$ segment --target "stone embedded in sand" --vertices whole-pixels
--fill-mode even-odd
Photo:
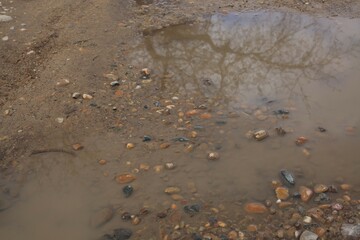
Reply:
[[[313,195],[313,191],[310,189],[304,186],[300,186],[299,191],[301,196],[301,200],[304,202],[308,202],[311,198]]]
[[[171,194],[171,198],[175,201],[179,201],[184,199],[181,195],[177,194],[173,194],[172,196]]]
[[[104,165],[108,162],[104,159],[102,159],[97,162],[101,165]]]
[[[194,109],[192,110],[190,110],[185,113],[185,116],[188,117],[188,118],[198,114],[200,112],[198,110]]]
[[[165,143],[160,144],[160,148],[162,149],[166,149],[166,148],[170,147],[170,143],[165,142]]]
[[[247,203],[245,206],[245,211],[249,213],[266,213],[268,210],[264,204],[258,203]]]
[[[168,187],[163,191],[166,193],[172,195],[170,194],[180,193],[181,191],[182,190],[178,187]]]
[[[289,198],[289,190],[285,187],[278,187],[275,189],[276,197],[281,200],[285,200]]]
[[[133,143],[127,143],[126,146],[127,150],[128,148],[129,150],[134,148],[135,146],[135,144]]]
[[[212,118],[212,115],[209,113],[204,113],[200,115],[200,118],[203,119],[208,119]]]
[[[349,191],[351,189],[351,185],[347,184],[342,184],[341,183],[340,188],[345,191]]]
[[[77,144],[73,144],[72,147],[75,151],[76,151],[80,150],[84,148],[84,146],[83,146],[79,143],[75,143]]]
[[[126,173],[128,174],[122,174],[117,176],[116,178],[116,182],[121,183],[119,184],[129,183],[135,180],[137,178],[134,175],[130,174]]]
[[[314,192],[317,193],[323,193],[327,191],[328,191],[329,188],[325,185],[323,184],[318,184],[314,186]]]
[[[284,201],[286,202],[282,202],[278,203],[278,207],[281,208],[285,208],[289,207],[293,205],[293,203],[288,201]]]
[[[218,160],[220,157],[219,153],[215,152],[211,152],[207,154],[209,155],[206,157],[210,160]]]
[[[256,131],[253,135],[256,140],[260,141],[268,137],[269,136],[267,132],[264,130],[258,130],[260,131]]]

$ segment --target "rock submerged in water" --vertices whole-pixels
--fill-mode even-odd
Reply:
[[[304,186],[300,186],[299,191],[301,196],[301,200],[304,202],[308,202],[313,195],[313,191],[311,189]]]
[[[295,185],[295,178],[291,172],[285,169],[284,169],[280,171],[280,174],[281,178],[285,184],[289,186],[289,185],[291,186]]]
[[[265,205],[260,203],[249,203],[245,205],[245,211],[249,213],[257,213],[261,214],[262,213],[266,213],[268,211]]]
[[[130,229],[122,228],[117,228],[119,229],[115,229],[112,235],[108,234],[103,235],[99,240],[125,240],[129,239],[132,235],[132,231]]]

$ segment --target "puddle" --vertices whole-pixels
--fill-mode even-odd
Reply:
[[[86,147],[72,156],[65,153],[48,153],[33,155],[26,159],[26,174],[12,185],[2,183],[1,188],[11,188],[3,194],[12,196],[15,200],[12,204],[6,199],[4,211],[0,211],[0,236],[5,239],[94,239],[119,227],[130,228],[133,232],[133,239],[161,239],[162,232],[170,231],[182,221],[191,226],[181,234],[196,232],[215,213],[211,206],[221,210],[220,217],[235,229],[243,230],[257,217],[245,218],[242,204],[249,201],[276,200],[270,182],[278,178],[280,169],[289,169],[295,174],[297,186],[304,185],[311,187],[314,183],[337,184],[342,181],[353,185],[352,198],[360,199],[358,175],[360,168],[357,158],[360,154],[359,143],[360,111],[357,105],[360,101],[359,61],[360,53],[360,19],[316,18],[304,15],[276,12],[253,12],[239,14],[215,15],[195,25],[176,26],[155,32],[141,40],[131,54],[132,65],[143,67],[148,67],[152,70],[151,81],[136,79],[142,87],[137,100],[147,104],[152,112],[139,111],[138,117],[147,122],[132,130],[130,137],[119,133],[110,133],[99,136],[90,136],[81,143]],[[184,204],[197,203],[201,204],[201,214],[191,217],[187,214],[160,219],[158,214],[168,211],[173,201],[163,190],[170,186],[180,187],[182,200],[176,202],[181,210]],[[122,187],[113,180],[119,173],[135,173],[136,179],[132,184],[135,190],[132,196],[128,199],[123,196]],[[115,216],[107,223],[98,228],[91,228],[89,222],[94,213],[110,206]],[[121,214],[127,212],[136,215],[143,206],[151,210],[150,216],[141,216],[141,224],[134,225],[121,219]],[[202,119],[196,116],[187,118],[178,114],[203,104],[208,108],[199,112],[211,112],[211,119]],[[246,138],[246,132],[254,129],[265,129],[270,136],[262,141]],[[54,146],[71,146],[75,140],[62,135],[54,138]],[[198,136],[187,143],[173,141],[174,137],[187,136],[188,129],[197,131]],[[176,168],[155,173],[154,167],[169,162],[175,163]],[[165,106],[166,102],[173,106],[171,115],[162,115],[155,112]],[[212,162],[205,159],[209,151],[219,151],[220,159]],[[304,136],[310,140],[302,146],[295,146],[295,139],[300,136]],[[282,137],[276,134],[275,127],[283,127],[288,133]],[[136,147],[130,151],[124,147],[125,142],[134,142]],[[172,146],[162,150],[157,146],[167,141]],[[143,135],[152,135],[151,143],[143,142]],[[141,163],[149,164],[149,170],[138,169]],[[108,164],[101,166],[97,162],[101,159],[106,159]],[[312,201],[306,205],[310,207],[318,205]],[[276,114],[280,109],[289,114]],[[190,145],[195,150],[184,152]],[[325,128],[326,132],[320,132],[318,127]],[[153,106],[156,100],[161,107]],[[280,220],[285,214],[274,217]],[[164,120],[171,123],[164,126]]]

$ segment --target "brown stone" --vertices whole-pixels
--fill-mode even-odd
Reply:
[[[292,202],[284,201],[286,202],[282,202],[278,203],[279,208],[286,208],[293,205],[293,203]]]
[[[83,146],[79,143],[75,143],[77,144],[73,144],[72,147],[75,151],[76,151],[80,150],[84,148],[84,146]]]
[[[304,202],[308,202],[311,198],[313,195],[313,191],[311,189],[304,186],[300,186],[299,191],[301,196],[301,200]]]
[[[135,180],[136,178],[133,174],[125,173],[127,174],[122,174],[117,176],[116,179],[117,182],[121,184],[128,183],[129,183]]]
[[[188,118],[198,114],[200,112],[198,110],[194,109],[192,110],[190,110],[185,113],[186,117],[188,117]]]
[[[175,201],[179,201],[184,199],[181,195],[177,194],[173,194],[172,196],[171,194],[171,198]]]
[[[126,146],[127,150],[128,148],[129,150],[134,148],[135,146],[135,144],[131,143],[127,143]]]
[[[315,230],[315,232],[319,237],[323,237],[325,235],[326,231],[325,229],[321,227],[317,227]]]
[[[101,165],[104,165],[108,162],[104,159],[102,159],[97,162]]]
[[[249,213],[266,213],[268,210],[265,205],[264,205],[260,203],[247,203],[245,206],[245,211]]]
[[[341,183],[340,188],[345,191],[349,191],[351,189],[351,185],[347,184],[342,184]]]
[[[150,168],[150,166],[149,165],[145,163],[141,163],[139,167],[140,170],[148,171]]]
[[[134,225],[138,225],[141,221],[142,220],[138,217],[134,217],[132,220],[132,224]]]
[[[235,231],[233,230],[228,233],[228,238],[231,240],[237,240],[238,238],[238,233]]]
[[[204,113],[200,115],[200,118],[203,119],[208,119],[212,118],[212,115],[209,113]]]
[[[297,146],[298,145],[302,145],[305,144],[308,140],[306,137],[300,136],[302,137],[298,137],[295,142]]]
[[[318,184],[314,186],[314,192],[317,193],[322,193],[327,192],[329,188],[327,188],[329,187],[323,184]]]
[[[170,194],[180,193],[181,191],[182,190],[178,187],[168,187],[163,191],[166,193],[172,195]]]
[[[253,224],[251,224],[247,226],[247,231],[252,232],[256,232],[257,230],[257,226]]]
[[[160,144],[160,148],[163,149],[169,148],[170,147],[170,143],[165,142],[165,143]]]
[[[289,190],[285,187],[278,187],[275,189],[276,197],[281,200],[285,200],[289,198]]]
[[[198,135],[199,134],[195,131],[191,131],[189,134],[189,137],[192,138],[196,138]]]

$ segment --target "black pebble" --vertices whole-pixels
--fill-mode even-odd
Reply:
[[[132,231],[130,229],[120,228],[119,229],[115,229],[114,231],[113,240],[125,240],[129,239],[132,235]]]
[[[134,190],[132,186],[130,185],[128,185],[124,187],[123,190],[122,190],[126,198],[130,197],[132,194]]]
[[[327,130],[325,128],[319,127],[318,126],[318,130],[321,132],[326,132]]]

